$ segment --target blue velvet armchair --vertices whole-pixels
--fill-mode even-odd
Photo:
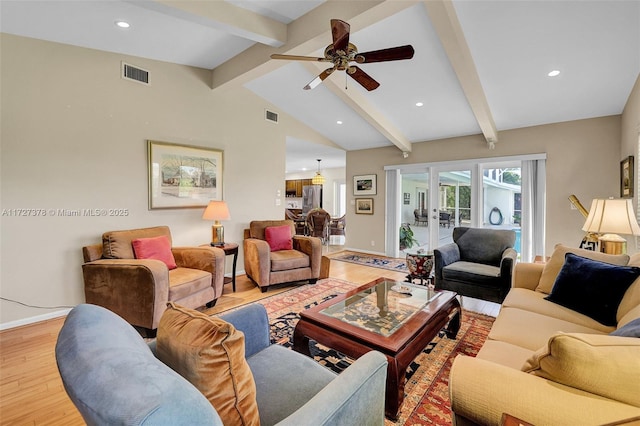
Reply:
[[[517,259],[517,253],[514,248],[516,236],[514,230],[456,227],[453,231],[453,243],[447,244],[434,250],[435,266],[435,288],[453,291],[461,295],[499,303],[503,301],[511,287],[513,272]]]
[[[88,425],[222,425],[220,418],[211,404],[194,386],[154,356],[155,340],[148,345],[134,328],[114,313],[96,305],[83,304],[76,307],[70,312],[59,335],[56,347],[56,359],[65,389]],[[341,374],[337,375],[306,356],[280,346],[270,344],[268,320],[264,306],[253,304],[221,317],[245,334],[245,355],[255,380],[257,391],[257,401],[261,425],[384,425],[384,395],[387,361],[381,353],[373,351],[362,356]]]

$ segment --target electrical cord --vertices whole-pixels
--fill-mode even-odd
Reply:
[[[56,306],[44,306],[32,305],[15,300],[3,297],[0,296],[0,300],[1,300],[18,304],[27,307],[41,309],[57,309],[70,308],[74,308],[75,306],[62,305]]]

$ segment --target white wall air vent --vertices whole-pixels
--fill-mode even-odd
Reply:
[[[124,79],[130,80],[147,85],[149,85],[149,72],[145,70],[135,66],[122,62],[121,71],[121,77]]]
[[[278,122],[278,113],[267,110],[265,110],[265,118],[266,120],[277,124]]]

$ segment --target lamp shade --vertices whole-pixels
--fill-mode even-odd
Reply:
[[[323,185],[325,182],[325,178],[318,172],[312,179],[312,184],[315,185]]]
[[[207,220],[213,220],[217,221],[224,220],[230,220],[230,215],[229,210],[226,202],[222,201],[215,201],[211,200],[207,206],[203,214],[202,219]]]
[[[593,233],[603,233],[635,235],[640,235],[640,227],[636,219],[631,199],[593,199],[590,210],[582,230]]]
[[[317,159],[318,165],[318,171],[317,171],[315,176],[312,179],[312,184],[315,185],[322,185],[325,183],[325,179],[322,175],[320,171],[320,165],[321,159]]]

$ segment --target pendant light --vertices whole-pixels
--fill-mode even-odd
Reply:
[[[320,165],[321,159],[317,159],[318,163],[318,170],[316,174],[312,179],[312,184],[315,185],[323,185],[325,181],[325,178],[321,175],[320,170]]]

